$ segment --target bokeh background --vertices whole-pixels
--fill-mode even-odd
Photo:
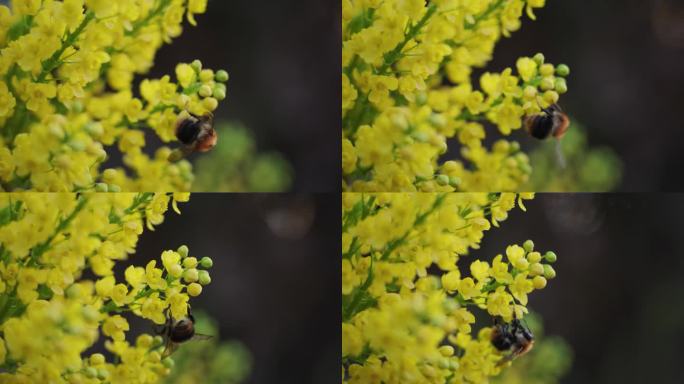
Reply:
[[[258,151],[277,151],[291,164],[293,173],[292,190],[307,192],[330,192],[339,190],[339,173],[340,155],[338,129],[341,88],[339,77],[340,49],[339,24],[341,5],[340,0],[260,1],[238,0],[225,1],[209,0],[206,14],[197,15],[198,26],[186,25],[182,35],[171,44],[161,48],[149,77],[159,77],[173,72],[177,63],[200,59],[205,67],[228,70],[229,75],[227,98],[216,112],[216,119],[240,123],[253,132]]]
[[[683,383],[684,379],[681,363],[684,352],[684,308],[681,304],[684,293],[684,244],[680,222],[684,212],[684,194],[537,194],[536,198],[526,204],[527,212],[513,210],[500,229],[493,228],[483,240],[482,248],[463,261],[477,257],[489,260],[513,243],[521,244],[528,238],[535,241],[535,250],[557,252],[558,260],[554,266],[558,275],[545,289],[530,296],[529,308],[542,317],[546,336],[561,336],[572,348],[573,364],[560,383]],[[517,362],[525,363],[525,356]]]
[[[536,11],[537,21],[524,20],[521,30],[514,33],[511,38],[499,42],[488,70],[497,71],[509,66],[514,67],[516,58],[543,52],[550,63],[567,63],[572,70],[568,80],[569,92],[561,97],[561,104],[574,121],[580,121],[586,128],[588,146],[611,147],[623,161],[623,179],[615,188],[619,191],[684,191],[684,178],[677,177],[684,165],[682,146],[684,133],[681,115],[681,92],[684,82],[681,70],[684,59],[684,3],[680,0],[607,0],[600,1],[578,0],[568,1],[548,0],[545,8]],[[524,146],[533,147],[544,145],[527,138],[523,132],[513,134]],[[568,169],[572,170],[574,163],[568,162]]]
[[[189,202],[180,204],[181,216],[168,211],[164,223],[141,236],[133,262],[137,265],[145,265],[149,259],[158,259],[163,250],[174,249],[183,244],[188,245],[191,257],[211,256],[215,264],[210,270],[212,283],[205,287],[201,295],[191,300],[193,312],[203,311],[215,321],[221,341],[242,343],[251,357],[251,372],[243,383],[332,383],[339,379],[339,352],[341,347],[339,333],[339,269],[336,256],[339,251],[339,194],[296,195],[291,194],[193,194]],[[132,334],[152,332],[152,322],[143,320],[130,323]],[[183,349],[201,348],[202,340],[182,344],[175,357],[180,356]],[[122,275],[127,263],[121,263],[116,273]],[[191,365],[190,369],[198,369],[201,376],[203,367]],[[197,332],[209,333],[199,325]]]

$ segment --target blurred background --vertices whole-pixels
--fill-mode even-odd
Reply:
[[[681,64],[684,60],[684,3],[680,0],[608,0],[600,1],[578,0],[570,1],[548,0],[545,8],[535,11],[537,21],[525,19],[521,29],[497,44],[493,61],[487,69],[495,72],[514,65],[517,58],[543,52],[547,60],[555,64],[566,63],[572,68],[568,81],[569,92],[561,97],[561,104],[574,122],[579,122],[585,127],[587,145],[611,148],[622,161],[623,178],[615,187],[619,191],[684,191],[684,179],[676,176],[684,166],[681,146],[684,141],[684,128],[679,113],[684,78],[681,74]],[[537,147],[553,143],[538,143],[520,131],[512,135],[526,147]],[[602,162],[594,162],[593,167],[602,173],[615,168],[611,157],[605,166]],[[566,171],[585,167],[584,159],[569,159]],[[566,172],[556,168],[555,174]]]
[[[530,296],[529,308],[537,313],[541,319],[530,318],[533,330],[542,319],[545,337],[540,337],[530,356],[523,357],[514,364],[511,375],[500,383],[683,383],[684,379],[681,363],[684,352],[684,307],[681,303],[684,292],[684,242],[680,222],[684,212],[684,195],[670,194],[537,194],[535,199],[526,204],[527,212],[513,210],[500,229],[495,228],[483,239],[482,248],[463,260],[468,263],[475,257],[491,260],[495,255],[504,253],[507,245],[533,239],[536,251],[556,251],[559,260],[553,265],[558,275],[546,288]],[[541,380],[531,380],[530,375],[537,377],[541,371],[548,372],[568,371],[558,382],[552,374]]]
[[[150,77],[157,77],[173,73],[176,63],[200,59],[205,67],[228,70],[229,75],[227,98],[216,112],[216,121],[229,121],[242,125],[248,129],[259,152],[277,151],[291,167],[289,190],[310,192],[326,192],[339,190],[339,168],[340,160],[339,137],[339,101],[341,93],[339,76],[340,50],[339,25],[341,3],[337,0],[316,0],[259,2],[244,0],[225,1],[209,0],[206,14],[197,15],[198,26],[194,27],[186,24],[182,35],[171,44],[163,46],[158,53]],[[207,173],[198,164],[196,173]],[[226,140],[223,136],[219,141],[219,148]]]
[[[199,297],[191,299],[193,314],[198,314],[197,332],[218,335],[217,340],[185,342],[173,356],[177,364],[168,383],[330,383],[339,380],[339,354],[341,349],[339,331],[339,266],[335,255],[339,252],[339,195],[329,194],[306,195],[284,194],[193,194],[189,202],[178,205],[183,214],[167,213],[164,223],[140,237],[136,254],[129,262],[144,266],[151,259],[159,259],[162,251],[186,244],[194,257],[210,256],[215,263],[210,271],[212,280]],[[130,324],[132,334],[152,332],[152,321],[138,319]],[[117,279],[123,275],[127,262],[117,266]]]

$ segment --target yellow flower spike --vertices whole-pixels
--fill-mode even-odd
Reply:
[[[478,81],[472,78],[475,69],[485,67],[499,39],[520,28],[526,1],[472,1],[457,7],[449,2],[407,2],[400,0],[388,0],[343,6],[341,87],[342,91],[342,156],[343,190],[364,192],[383,191],[483,191],[520,190],[533,170],[525,153],[519,150],[502,152],[503,145],[484,145],[485,130],[473,128],[486,120],[497,126],[499,133],[487,132],[487,136],[506,136],[521,128],[522,117],[538,113],[554,98],[551,93],[543,97],[539,93],[553,90],[560,94],[567,91],[567,82],[556,81],[552,73],[547,75],[549,64],[544,67],[543,81],[539,73],[544,56],[522,57],[516,63],[516,73],[509,67],[499,73],[485,72]],[[440,156],[448,151],[448,144],[460,148],[461,158],[444,162]],[[532,9],[543,6],[543,2],[526,3],[528,15],[533,18]],[[557,75],[570,73],[563,68]]]
[[[86,194],[32,194],[0,196],[0,212],[7,212],[6,221],[0,227],[0,241],[4,252],[10,256],[0,263],[0,280],[4,286],[4,298],[26,305],[24,312],[5,312],[2,320],[3,336],[0,340],[1,365],[7,355],[16,369],[14,375],[6,372],[0,375],[0,379],[28,372],[27,381],[41,381],[47,377],[80,374],[82,379],[87,375],[94,380],[105,381],[123,371],[157,382],[168,373],[160,361],[160,350],[150,351],[154,339],[149,335],[140,337],[134,347],[126,339],[129,323],[120,313],[147,318],[158,324],[165,324],[167,313],[181,318],[186,312],[190,298],[182,281],[171,279],[170,272],[156,267],[157,261],[149,263],[146,268],[130,265],[124,272],[124,279],[116,279],[110,269],[96,266],[108,264],[102,260],[117,263],[133,254],[141,231],[143,215],[161,208],[154,208],[156,195],[150,193],[132,194]],[[106,336],[105,348],[116,355],[109,364],[100,353],[90,356],[86,352],[94,344],[100,331]],[[168,251],[159,262],[174,265],[181,269],[179,257]],[[100,269],[104,277],[90,279],[86,269]],[[203,270],[199,278],[202,283],[207,283]],[[164,344],[161,337],[155,341],[157,347]]]
[[[503,223],[511,210],[516,209],[518,196],[514,194],[489,195],[482,193],[439,194],[435,193],[406,194],[346,193],[343,197],[342,229],[342,370],[344,383],[387,381],[411,372],[418,382],[486,382],[506,367],[497,365],[502,356],[491,343],[492,327],[475,326],[496,317],[509,322],[516,318],[521,319],[529,311],[525,305],[532,290],[544,288],[545,278],[512,268],[506,261],[517,264],[541,258],[531,241],[507,247],[507,259],[497,254],[491,262],[477,258],[464,262],[459,259],[475,256],[489,223],[483,215]],[[464,265],[472,276],[461,278]]]

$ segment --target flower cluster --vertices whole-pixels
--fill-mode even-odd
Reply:
[[[113,266],[133,253],[145,225],[150,229],[163,222],[169,203],[178,212],[177,202],[188,201],[188,194],[69,194],[6,194],[0,197],[0,358],[0,382],[7,383],[74,383],[154,383],[167,374],[172,361],[162,358],[164,342],[161,336],[142,334],[132,343],[125,338],[130,325],[122,314],[128,313],[148,319],[157,324],[164,324],[168,315],[180,319],[187,314],[189,297],[200,295],[203,286],[211,281],[206,269],[212,266],[212,259],[190,257],[186,246],[162,252],[160,267],[154,259],[144,267],[131,265],[126,269],[123,281],[114,277]],[[102,354],[87,352],[99,339],[101,332],[105,338],[105,346],[115,357],[108,359]]]
[[[342,380],[346,383],[486,383],[489,377],[498,375],[505,365],[499,365],[503,355],[491,345],[491,326],[473,330],[477,315],[509,321],[522,318],[527,312],[528,295],[535,290],[543,289],[556,273],[551,265],[556,259],[556,253],[535,251],[532,241],[507,247],[505,255],[497,255],[491,261],[475,260],[468,264],[461,258],[474,249],[478,249],[485,231],[505,220],[517,203],[524,211],[523,200],[533,197],[529,194],[371,194],[344,193],[343,197],[342,236]]]
[[[483,68],[491,58],[495,44],[501,38],[520,28],[523,11],[534,20],[534,9],[544,6],[545,0],[477,0],[465,2],[453,0],[430,1],[416,0],[343,0],[342,97],[342,158],[343,186],[347,191],[518,191],[531,172],[529,160],[517,142],[499,139],[489,149],[485,143],[485,124],[497,126],[501,135],[507,136],[521,127],[523,117],[536,114],[559,100],[559,95],[567,91],[566,77],[569,73],[568,66],[546,63],[543,54],[520,58],[514,67],[496,73],[486,72],[479,77],[479,88],[472,84],[471,77],[474,68]],[[460,150],[448,153],[450,143]]]
[[[152,65],[156,51],[181,33],[184,14],[194,26],[194,14],[205,12],[207,0],[136,0],[114,1],[92,0],[29,0],[12,2],[12,8],[0,5],[0,154],[0,190],[81,191],[152,191],[189,190],[193,178],[190,162],[172,162],[170,147],[161,147],[152,157],[143,151],[148,130],[166,143],[177,140],[174,133],[177,121],[185,113],[201,115],[214,111],[226,94],[227,72],[203,69],[200,61],[177,65],[175,83],[168,75],[158,79],[143,79],[137,96],[132,89],[134,76],[148,72]],[[118,150],[126,168],[114,168],[104,162]]]

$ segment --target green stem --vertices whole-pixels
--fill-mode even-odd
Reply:
[[[48,239],[34,247],[31,251],[30,256],[26,264],[30,266],[34,266],[39,265],[39,259],[49,248],[53,240],[64,230],[65,230],[85,206],[88,200],[87,198],[81,197],[73,211],[65,219],[61,219],[57,227],[53,233]]]
[[[43,69],[35,81],[41,83],[45,82],[47,75],[62,64],[61,57],[65,50],[75,44],[78,37],[89,23],[95,16],[94,12],[88,11],[81,23],[74,31],[70,32],[62,43],[60,49],[53,53],[53,55],[47,60],[43,62]]]
[[[391,253],[404,243],[412,230],[421,225],[426,221],[429,216],[433,213],[440,207],[447,195],[445,194],[440,194],[435,200],[431,208],[417,216],[411,228],[404,233],[400,238],[390,241],[387,245],[380,259],[382,262],[388,259]]]
[[[148,13],[148,14],[144,19],[140,20],[134,24],[131,30],[126,32],[126,36],[132,36],[136,35],[139,30],[147,25],[152,20],[156,17],[163,13],[166,8],[171,4],[171,0],[163,0],[159,2],[157,7]]]

